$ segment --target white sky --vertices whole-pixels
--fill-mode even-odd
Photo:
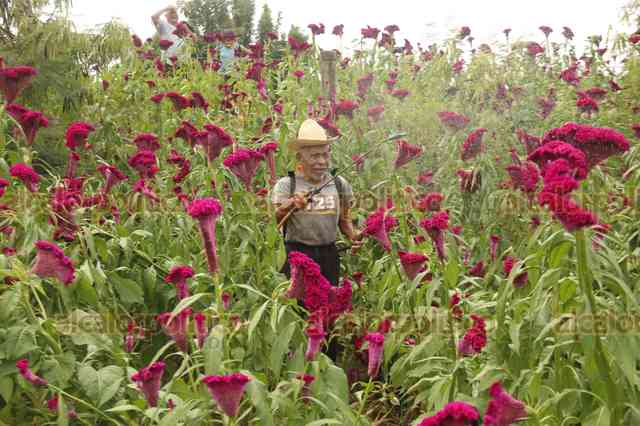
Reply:
[[[298,0],[267,0],[275,18],[279,10],[283,12],[283,32],[293,23],[308,31],[306,26],[311,23],[324,23],[328,33],[318,38],[319,45],[326,49],[339,47],[337,38],[329,33],[335,24],[345,24],[344,46],[350,46],[352,40],[360,37],[360,28],[370,25],[381,29],[388,24],[397,24],[401,29],[396,34],[397,43],[402,44],[404,38],[408,38],[415,47],[418,41],[425,46],[444,37],[450,32],[464,25],[470,26],[475,45],[493,40],[503,40],[502,29],[512,27],[511,39],[525,38],[540,41],[545,40],[538,28],[541,24],[549,26],[554,30],[551,36],[552,41],[563,41],[562,26],[568,26],[574,31],[578,47],[582,46],[584,40],[588,35],[599,34],[606,38],[610,26],[619,31],[624,30],[620,19],[622,6],[629,0],[447,0],[322,0],[318,1]],[[114,16],[143,38],[153,35],[154,31],[150,18],[151,14],[171,3],[171,0],[73,0],[71,17],[81,30],[109,21]],[[253,22],[257,22],[265,0],[256,0],[256,18]]]

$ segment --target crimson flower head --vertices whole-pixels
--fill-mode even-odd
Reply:
[[[609,80],[609,84],[610,88],[613,92],[616,92],[622,90],[622,88],[618,83],[613,80]]]
[[[159,93],[150,97],[150,100],[155,103],[158,104],[164,99],[165,95],[165,93]]]
[[[10,169],[10,175],[20,180],[27,188],[31,192],[36,192],[38,188],[37,187],[40,177],[32,168],[23,163],[17,163],[12,165]]]
[[[535,150],[541,143],[541,138],[533,135],[528,134],[525,130],[519,128],[515,130],[518,139],[524,146],[528,155]]]
[[[466,26],[462,26],[459,31],[458,36],[460,39],[463,39],[471,34],[471,30],[470,27]]]
[[[454,74],[458,74],[462,72],[465,63],[464,59],[460,59],[454,63],[452,67],[452,70]]]
[[[578,65],[574,62],[572,65],[565,69],[561,71],[560,76],[561,79],[571,85],[577,87],[580,82],[580,78],[577,73],[578,69]]]
[[[1,197],[5,194],[6,188],[6,187],[10,185],[10,183],[7,179],[1,178],[0,179],[0,197]]]
[[[504,274],[508,277],[513,269],[519,261],[517,258],[510,256],[506,256],[503,261],[503,270]],[[519,288],[523,286],[527,283],[528,279],[528,272],[522,272],[515,277],[513,281],[514,287]]]
[[[511,28],[507,28],[503,30],[503,34],[504,33],[507,38],[512,30]]]
[[[575,170],[575,175],[576,179],[581,180],[585,179],[588,173],[588,169],[587,160],[585,154],[580,150],[567,143],[560,140],[551,140],[538,148],[528,156],[529,160],[534,162],[540,167],[542,175],[544,176],[546,169],[550,163],[558,159],[565,159],[571,167]]]
[[[398,252],[403,269],[409,280],[413,281],[419,272],[423,271],[424,264],[428,259],[428,257],[420,253],[414,253],[408,252],[400,251]]]
[[[440,111],[438,115],[443,125],[453,131],[457,131],[462,129],[467,126],[470,121],[468,117],[454,112],[446,111]]]
[[[206,322],[206,316],[201,312],[197,312],[194,316],[195,327],[195,331],[197,342],[198,348],[201,349],[203,348],[205,341],[209,333]]]
[[[569,27],[565,26],[563,27],[563,31],[562,33],[565,38],[569,40],[571,40],[574,38],[574,34],[572,30]]]
[[[141,39],[137,35],[133,34],[132,37],[132,42],[135,48],[141,48],[143,44]]]
[[[137,385],[144,395],[147,402],[150,407],[157,407],[159,391],[161,386],[161,381],[165,367],[165,363],[161,361],[157,361],[141,369],[136,373],[131,376],[131,378]]]
[[[194,272],[192,268],[188,266],[184,265],[180,265],[172,268],[165,278],[165,282],[173,284],[176,286],[177,294],[179,300],[189,297],[189,288],[186,280],[194,276]]]
[[[288,35],[288,43],[296,58],[310,48],[312,47],[308,42],[304,41],[298,39],[292,35]]]
[[[128,179],[126,175],[119,170],[116,166],[105,164],[100,164],[97,169],[100,173],[105,177],[106,181],[103,191],[104,194],[108,194],[114,185],[120,182]]]
[[[365,229],[361,232],[366,236],[370,236],[380,243],[385,251],[391,251],[391,242],[388,235],[388,231],[395,226],[396,220],[393,216],[387,216],[385,207],[381,207],[373,213],[368,216],[365,222]]]
[[[332,34],[338,36],[338,37],[342,37],[343,35],[344,25],[342,24],[340,24],[333,27]]]
[[[31,146],[39,129],[48,127],[49,121],[42,113],[30,110],[20,105],[14,104],[10,104],[5,107],[6,112],[14,118],[22,128],[26,138],[27,145]]]
[[[174,134],[174,138],[180,138],[189,143],[193,147],[195,144],[194,133],[198,132],[198,129],[189,122],[187,121],[182,121],[180,126],[176,130]]]
[[[361,33],[362,37],[366,39],[366,38],[377,39],[377,37],[380,31],[379,29],[374,27],[370,27],[368,24],[367,27],[361,29]]]
[[[204,147],[210,162],[213,162],[220,154],[224,148],[233,145],[234,140],[223,128],[210,124],[205,124],[204,128],[207,134],[205,140],[200,143]]]
[[[137,147],[139,151],[145,151],[145,150],[154,152],[160,149],[160,144],[158,138],[155,134],[151,133],[141,133],[136,136],[133,142]]]
[[[259,147],[258,151],[265,156],[270,171],[271,177],[271,184],[275,183],[277,179],[275,163],[275,157],[274,155],[278,148],[278,142],[272,141],[267,143],[263,144]]]
[[[137,181],[136,181],[132,189],[135,192],[139,193],[148,198],[154,202],[159,202],[160,199],[150,186],[148,186],[144,178],[141,178]]]
[[[135,169],[140,174],[141,178],[153,178],[159,169],[157,165],[157,157],[153,151],[146,150],[142,150],[137,152],[129,158],[128,163],[131,167]]]
[[[628,38],[629,43],[634,45],[640,43],[640,33],[634,33]]]
[[[576,102],[576,105],[580,112],[586,113],[590,115],[594,112],[598,112],[599,108],[598,104],[596,100],[586,95],[580,97]]]
[[[543,178],[544,186],[541,192],[549,192],[562,195],[567,194],[578,188],[579,184],[577,180],[573,176],[573,169],[567,161],[563,159],[559,159],[550,163],[547,167]]]
[[[531,194],[535,192],[540,178],[540,174],[538,168],[535,163],[529,161],[519,164],[512,164],[507,166],[506,168],[511,178],[512,186],[526,193]]]
[[[32,268],[32,272],[41,278],[55,278],[67,286],[73,282],[75,278],[75,269],[72,262],[57,245],[47,241],[41,240],[35,242],[37,250],[36,260]]]
[[[179,22],[176,24],[176,28],[173,32],[173,34],[181,38],[183,38],[189,35],[191,33],[190,32],[189,28],[185,22]]]
[[[474,426],[478,424],[480,417],[477,409],[473,406],[464,402],[455,401],[448,404],[434,415],[424,419],[416,426]]]
[[[170,99],[173,104],[175,111],[179,111],[192,106],[191,101],[187,98],[175,92],[167,92],[164,96],[169,99]]]
[[[233,417],[237,416],[240,403],[244,393],[246,385],[251,379],[247,376],[241,373],[235,373],[226,375],[215,375],[205,376],[202,381],[207,386],[210,393],[222,411],[229,417]]]
[[[334,137],[341,136],[340,129],[336,125],[331,119],[331,114],[330,111],[327,115],[320,119],[316,120],[319,125],[326,131],[329,137]]]
[[[217,219],[222,212],[222,206],[219,201],[213,198],[203,198],[194,200],[188,207],[187,211],[190,216],[198,220],[205,248],[209,269],[212,274],[216,272],[218,267],[217,256],[215,225]]]
[[[373,73],[369,73],[357,79],[357,88],[358,86],[357,94],[359,98],[364,99],[366,96],[373,82],[374,78]]]
[[[544,52],[544,48],[537,43],[535,42],[530,42],[527,46],[527,53],[532,57],[534,57]]]
[[[354,101],[350,100],[342,99],[337,103],[335,107],[335,111],[337,115],[343,115],[351,119],[353,118],[353,111],[359,107],[358,103]]]
[[[95,130],[94,126],[88,123],[82,122],[75,122],[70,125],[67,129],[66,134],[66,146],[74,152],[78,147],[82,147],[83,149],[87,149],[91,148],[87,141],[89,134]]]
[[[368,117],[373,121],[378,121],[381,117],[385,109],[384,105],[383,104],[379,104],[368,108],[367,113]]]
[[[384,335],[381,333],[375,332],[373,333],[369,333],[365,336],[365,340],[369,343],[368,348],[368,374],[370,378],[375,378],[378,374],[380,367],[382,363],[383,355]]]
[[[484,147],[482,141],[483,135],[487,130],[484,128],[478,128],[471,132],[466,139],[462,147],[462,152],[461,156],[462,160],[466,161],[471,160],[475,158],[483,151]]]
[[[441,207],[441,203],[444,199],[443,193],[435,192],[427,193],[423,198],[419,200],[418,205],[416,206],[418,210],[425,211],[439,211]]]
[[[12,104],[21,91],[26,88],[37,74],[37,69],[28,66],[6,67],[0,67],[0,91],[3,95],[7,104]]]
[[[208,110],[209,104],[203,96],[203,95],[198,92],[192,92],[191,97],[191,106],[195,108],[200,108],[204,110],[206,113]]]
[[[305,331],[308,338],[307,347],[305,354],[305,358],[308,362],[314,360],[317,354],[320,350],[321,345],[326,335],[322,328],[315,326],[309,326]]]
[[[423,172],[418,176],[417,181],[418,183],[422,185],[427,186],[432,183],[433,177],[433,172],[429,170]]]
[[[324,24],[320,23],[316,24],[310,24],[307,26],[311,31],[314,36],[324,34],[325,30],[325,28]]]
[[[45,386],[49,383],[46,380],[36,375],[29,367],[29,361],[26,359],[19,359],[15,364],[23,378],[32,384],[36,386]]]
[[[393,35],[393,33],[398,31],[401,29],[397,26],[399,25],[391,24],[393,25],[388,25],[384,27],[384,29],[388,34]]]
[[[396,159],[394,164],[395,170],[403,166],[419,156],[423,154],[423,148],[417,145],[410,144],[405,139],[396,141],[397,150],[397,154]]]
[[[544,26],[540,26],[539,29],[544,33],[545,37],[548,37],[553,31],[551,27],[542,25]]]
[[[489,393],[492,398],[489,402],[485,413],[484,422],[484,426],[509,426],[526,418],[527,414],[525,404],[521,401],[516,399],[505,391],[502,387],[501,383],[498,381],[491,385]]]
[[[446,257],[445,253],[444,238],[444,231],[449,228],[449,217],[447,211],[443,211],[434,214],[431,218],[424,219],[420,222],[420,226],[424,229],[430,237],[436,249],[437,255],[442,262]]]
[[[640,123],[636,123],[631,126],[636,138],[639,139],[640,139]]]
[[[487,341],[485,326],[485,322],[482,317],[475,315],[471,315],[473,322],[472,327],[468,329],[464,336],[460,341],[458,345],[458,351],[465,356],[476,354],[481,352],[486,345]]]
[[[264,155],[257,151],[252,149],[241,148],[232,153],[224,159],[223,163],[225,167],[229,168],[241,181],[244,185],[247,191],[251,191],[251,187],[252,181],[255,175],[260,162],[264,159]]]
[[[303,70],[296,70],[291,74],[299,81],[305,74]]]
[[[565,229],[571,232],[585,227],[589,227],[598,223],[597,217],[591,212],[580,207],[568,196],[547,192],[542,192],[538,194],[538,201],[540,205],[548,207],[555,219],[561,222]]]
[[[411,95],[410,94],[409,90],[400,88],[394,88],[391,92],[392,96],[401,100],[404,100],[407,96]]]
[[[164,332],[173,339],[180,351],[184,352],[188,352],[188,329],[189,319],[192,313],[191,308],[185,308],[172,318],[172,313],[168,312],[163,313],[157,316],[156,320],[161,326]]]
[[[161,50],[165,51],[169,49],[174,43],[173,41],[166,39],[160,39],[159,42],[159,46]]]
[[[469,271],[469,275],[475,277],[483,278],[486,275],[484,262],[480,261],[478,261]]]
[[[598,87],[593,87],[586,90],[586,95],[592,98],[597,101],[601,101],[605,96],[608,92],[606,89]]]

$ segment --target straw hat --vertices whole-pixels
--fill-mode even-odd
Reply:
[[[326,145],[336,140],[338,137],[328,138],[324,129],[313,119],[306,119],[301,125],[299,129],[297,139],[296,139],[289,143],[289,150],[295,151],[305,147]]]

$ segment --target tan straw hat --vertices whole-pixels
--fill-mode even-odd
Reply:
[[[299,129],[297,139],[296,139],[289,143],[289,150],[295,151],[301,148],[312,146],[326,145],[336,140],[338,137],[328,138],[324,129],[313,119],[306,119],[301,125]]]

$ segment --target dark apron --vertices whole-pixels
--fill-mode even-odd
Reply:
[[[335,243],[322,246],[310,246],[305,244],[294,242],[285,242],[285,247],[287,256],[284,264],[280,271],[290,279],[290,266],[288,257],[290,252],[297,251],[306,255],[316,262],[320,267],[322,275],[334,286],[338,286],[340,270],[340,260]]]

